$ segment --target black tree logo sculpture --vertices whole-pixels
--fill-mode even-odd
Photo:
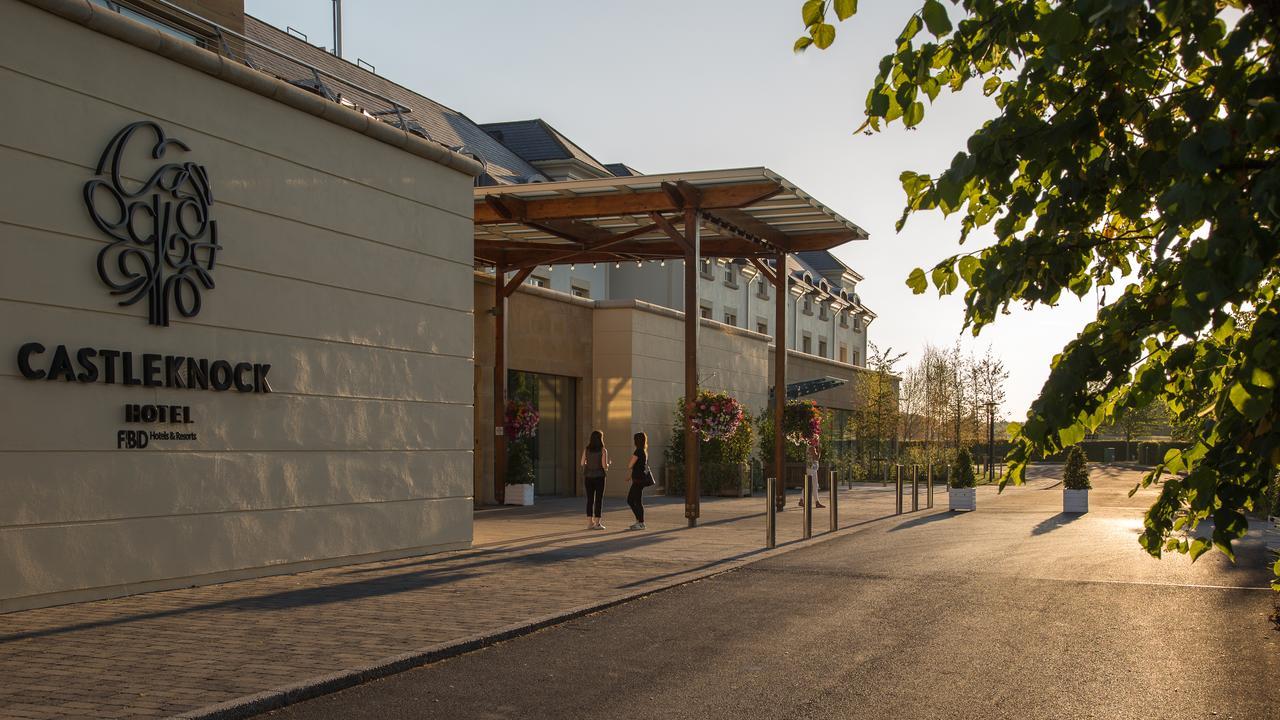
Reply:
[[[149,149],[150,159],[160,162],[173,147],[189,153],[190,148],[180,140],[166,137],[164,130],[153,121],[140,121],[123,128],[107,145],[96,168],[96,176],[84,186],[84,200],[94,224],[114,239],[97,255],[97,272],[113,295],[121,295],[120,306],[129,306],[146,297],[150,324],[168,326],[171,303],[183,317],[194,317],[201,309],[201,290],[214,288],[211,272],[215,265],[218,243],[216,222],[210,218],[211,190],[205,167],[192,162],[159,164],[149,175],[125,173],[126,151],[133,136],[154,136],[154,144]]]

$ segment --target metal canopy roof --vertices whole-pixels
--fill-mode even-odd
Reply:
[[[696,210],[701,223],[700,257],[763,258],[786,252],[830,249],[849,241],[866,239],[868,234],[776,173],[761,167],[753,168],[483,187],[475,188],[475,258],[478,263],[500,265],[510,269],[570,263],[684,259],[686,251],[674,238],[687,210]]]
[[[786,387],[786,396],[790,400],[813,394],[844,385],[847,381],[827,375],[826,377],[790,383]],[[769,398],[773,400],[775,387],[769,387]]]

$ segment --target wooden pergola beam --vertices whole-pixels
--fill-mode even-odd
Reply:
[[[748,259],[752,265],[765,277],[770,284],[776,286],[777,282],[775,272],[770,268],[759,258],[752,257]]]
[[[680,233],[670,221],[659,213],[654,212],[649,214],[655,225],[670,237],[672,241],[686,253],[691,249],[684,235]]]
[[[534,221],[595,218],[654,212],[669,213],[685,210],[664,189],[659,189],[622,194],[579,195],[572,197],[555,197],[521,200],[523,209],[520,215],[523,221]],[[701,209],[744,208],[772,197],[784,189],[774,181],[701,188]],[[475,225],[498,224],[512,221],[516,216],[507,217],[488,200],[501,197],[503,207],[511,199],[495,194],[475,202]]]
[[[706,213],[709,218],[749,238],[754,238],[768,243],[778,250],[791,251],[793,246],[792,239],[789,235],[769,225],[758,220],[746,213],[735,209],[727,208],[720,210]]]

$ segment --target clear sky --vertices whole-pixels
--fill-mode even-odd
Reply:
[[[865,2],[855,19],[840,24],[833,48],[795,56],[790,49],[801,28],[798,0],[649,0],[641,2],[586,0],[486,0],[344,0],[344,58],[365,60],[384,76],[482,122],[543,118],[603,162],[624,162],[646,173],[756,166],[770,167],[867,230],[871,240],[846,245],[835,253],[865,277],[858,294],[879,317],[870,327],[872,343],[910,353],[906,361],[913,362],[924,344],[949,345],[961,334],[964,307],[960,296],[913,295],[903,282],[913,266],[927,267],[958,250],[958,221],[933,213],[914,216],[899,235],[893,228],[906,199],[897,179],[901,171],[933,172],[947,166],[973,129],[996,110],[979,92],[940,96],[916,131],[897,127],[873,136],[854,135],[876,66],[906,21],[909,3]],[[990,345],[1011,371],[1005,416],[1020,420],[1045,379],[1052,356],[1096,314],[1096,299],[1091,295],[1080,302],[1069,296],[1060,307],[1013,312],[965,343],[980,351]],[[319,45],[332,47],[331,0],[246,0],[246,11],[279,27],[294,26]],[[990,235],[976,235],[968,242],[976,247],[991,242]]]

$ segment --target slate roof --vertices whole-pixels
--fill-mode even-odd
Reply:
[[[530,163],[541,161],[574,159],[594,168],[606,175],[616,175],[612,171],[543,120],[539,119],[489,123],[479,125],[486,132]]]
[[[623,163],[611,163],[605,165],[605,168],[615,176],[619,177],[638,176],[644,174],[637,170]]]
[[[477,185],[510,184],[548,180],[543,174],[507,147],[495,140],[467,116],[293,36],[263,21],[246,14],[244,35],[344,80],[357,84],[382,95],[410,109],[406,119],[419,125],[429,138],[458,151],[474,155],[485,164],[485,172],[477,180]],[[309,81],[309,77],[295,80]]]
[[[816,273],[826,277],[828,273],[838,274],[851,273],[856,279],[862,279],[861,275],[846,265],[828,251],[802,251],[795,253],[799,260],[811,268]]]

